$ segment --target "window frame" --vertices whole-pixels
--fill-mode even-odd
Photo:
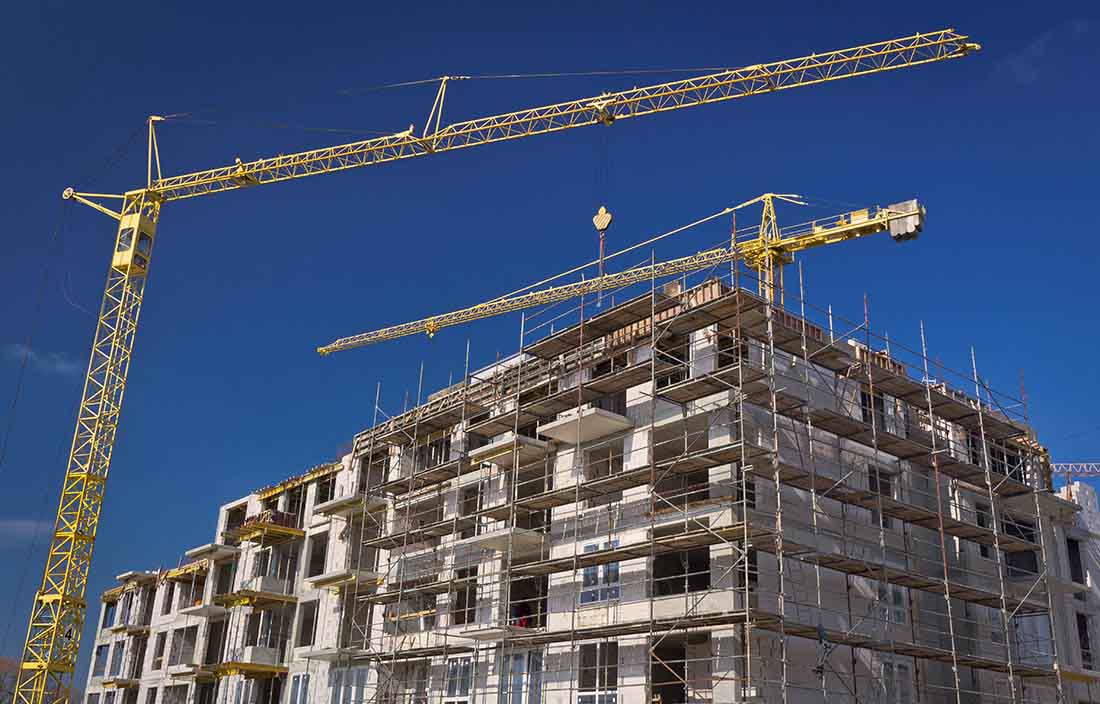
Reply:
[[[441,696],[444,704],[468,704],[473,683],[474,672],[472,658],[468,656],[449,657],[445,662],[444,681]]]
[[[287,704],[309,704],[309,696],[310,672],[292,674],[289,690],[289,696]]]
[[[578,596],[578,605],[582,606],[620,600],[621,595],[621,579],[618,561],[583,568],[582,572],[581,589]],[[590,543],[583,546],[583,553],[589,553],[598,552],[602,550],[613,550],[619,546],[619,541],[615,539],[604,543]]]
[[[318,622],[320,599],[313,599],[315,600],[304,601],[299,604],[297,621],[298,629],[295,640],[295,647],[304,647],[313,646],[316,642],[316,635]],[[306,634],[307,616],[309,619],[309,627],[308,642],[306,639]]]
[[[617,704],[618,686],[618,643],[614,641],[601,641],[593,643],[582,643],[577,650],[578,664],[577,693],[577,704]],[[594,664],[591,669],[584,666],[587,652],[594,652],[593,657],[589,658]],[[591,685],[586,683],[588,670],[592,671]]]

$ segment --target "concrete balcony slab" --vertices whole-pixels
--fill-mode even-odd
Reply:
[[[373,571],[344,568],[316,575],[305,580],[312,588],[319,589],[324,588],[336,591],[346,588],[368,588],[373,591],[378,585],[383,576],[379,573]]]
[[[296,651],[297,656],[307,660],[316,660],[328,662],[335,662],[346,661],[366,655],[368,651],[362,649],[346,647],[345,648],[331,647],[320,648]]]
[[[515,467],[517,458],[520,466],[544,458],[549,447],[549,442],[521,435],[517,435],[513,432],[508,432],[498,439],[467,453],[471,462],[489,462],[503,468],[511,469]]]
[[[185,555],[190,558],[195,559],[203,558],[217,560],[232,557],[239,553],[239,549],[233,546],[216,543],[209,543],[191,549],[186,551]]]
[[[633,422],[625,416],[599,408],[591,407],[582,410],[578,413],[574,412],[558,419],[538,426],[538,434],[548,437],[568,445],[578,445],[606,437],[633,427]]]
[[[225,607],[213,604],[200,604],[192,606],[179,609],[180,615],[206,618],[217,618],[226,614],[228,610]]]
[[[487,532],[457,541],[456,545],[468,546],[501,551],[510,551],[514,554],[526,554],[540,551],[548,542],[548,536],[542,532],[521,528],[509,527]]]
[[[367,495],[362,493],[357,493],[340,497],[318,504],[314,508],[314,514],[323,516],[348,518],[370,512],[384,510],[388,504],[383,497]]]

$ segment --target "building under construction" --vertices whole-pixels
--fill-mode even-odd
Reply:
[[[813,306],[789,285],[785,298],[760,295],[736,266],[670,281],[653,280],[634,292],[609,292],[553,319],[524,318],[521,350],[359,433],[348,456],[221,507],[214,542],[188,551],[188,559],[173,569],[125,573],[104,601],[86,696],[87,704],[330,702],[337,704],[696,704],[733,702],[936,703],[1100,701],[1100,677],[1090,644],[1096,633],[1095,497],[1053,493],[1046,453],[1026,421],[1026,405],[985,385],[973,360],[959,373],[934,362],[915,320],[910,346],[875,336],[866,312],[852,322]]]

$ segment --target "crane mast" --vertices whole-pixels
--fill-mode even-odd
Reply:
[[[85,204],[117,221],[116,236],[46,564],[33,604],[14,697],[16,704],[67,703],[87,607],[85,596],[89,569],[161,208],[168,202],[532,136],[723,101],[964,57],[981,47],[951,28],[793,59],[744,67],[712,74],[448,124],[441,121],[448,84],[463,77],[444,77],[420,135],[412,128],[388,136],[244,162],[168,177],[162,176],[155,127],[166,118],[150,116],[146,184],[121,194],[84,193],[67,188],[63,197]]]

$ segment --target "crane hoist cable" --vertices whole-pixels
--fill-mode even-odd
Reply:
[[[46,564],[31,610],[14,699],[16,704],[67,702],[69,698],[87,607],[85,598],[91,562],[161,210],[166,203],[261,185],[292,180],[593,125],[611,125],[621,120],[962,58],[981,47],[951,28],[795,58],[745,67],[446,124],[442,120],[447,88],[454,77],[441,77],[435,99],[419,132],[412,126],[389,135],[287,154],[232,163],[174,176],[163,175],[156,129],[165,116],[151,115],[147,121],[147,153],[145,182],[119,195],[66,189],[62,197],[85,204],[117,222],[116,233]]]

